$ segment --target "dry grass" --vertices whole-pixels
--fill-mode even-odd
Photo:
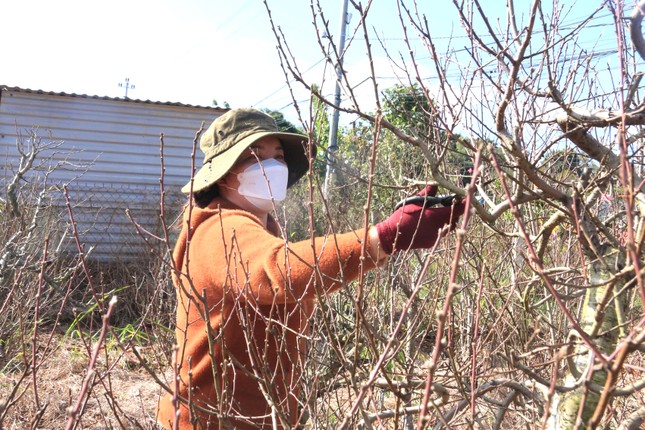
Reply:
[[[35,426],[40,429],[65,429],[69,409],[77,400],[84,379],[87,375],[89,359],[88,351],[82,341],[58,334],[53,341],[54,346],[41,361],[36,373],[36,393],[31,375],[21,381],[23,370],[20,365],[12,371],[0,373],[0,398],[7,399],[14,387],[19,386],[19,397],[11,404],[4,422],[4,429],[23,429]],[[102,350],[99,356],[89,396],[80,416],[78,428],[87,429],[154,429],[156,408],[163,391],[130,350],[123,351],[108,343]],[[139,348],[141,356],[155,369],[158,358],[154,348]]]

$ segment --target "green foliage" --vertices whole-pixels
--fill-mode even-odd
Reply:
[[[285,132],[290,133],[303,134],[302,130],[298,128],[292,123],[285,118],[282,112],[266,109],[262,110],[273,117],[280,132]]]
[[[224,101],[223,106],[219,106],[218,100],[214,99],[212,101],[212,106],[218,108],[222,107],[226,109],[230,109],[230,106],[228,102],[226,101]]]
[[[434,108],[418,84],[414,84],[411,86],[405,86],[398,84],[384,91],[383,112],[387,120],[395,126],[405,132],[416,137],[426,136],[433,125],[435,116]]]
[[[318,86],[314,84],[312,87],[312,92],[314,96],[312,99],[314,124],[312,124],[313,130],[312,128],[315,143],[321,148],[327,148],[329,137],[329,133],[330,123],[327,110],[327,106],[317,97],[315,95],[319,90]]]
[[[129,342],[133,342],[138,345],[144,345],[149,344],[151,340],[149,334],[141,330],[141,327],[137,324],[129,323],[122,327],[114,327],[113,330],[117,337],[121,343]]]
[[[419,85],[405,86],[399,84],[384,91],[383,111],[386,119],[393,125],[405,133],[421,141],[428,149],[439,163],[444,175],[450,178],[454,178],[454,182],[465,186],[468,182],[469,170],[473,167],[469,148],[474,147],[472,142],[452,131],[447,131],[438,119],[437,107],[434,101],[430,100]],[[403,166],[410,176],[416,180],[422,180],[428,177],[428,171],[420,168],[424,163],[420,158],[420,154],[412,157],[412,163]],[[408,154],[412,145],[401,142],[397,145],[380,152],[390,160],[400,158],[409,158]]]
[[[318,148],[318,153],[316,159],[314,162],[313,171],[318,180],[323,181],[326,173],[327,168],[326,151],[329,141],[330,123],[327,110],[327,106],[317,97],[315,95],[318,91],[318,87],[314,84],[312,87],[312,92],[315,96],[312,98],[313,112],[312,137],[314,142]]]
[[[567,148],[563,148],[549,152],[540,163],[540,168],[543,172],[551,177],[556,181],[564,184],[570,183],[580,177],[584,169],[592,167],[586,158],[579,150]]]
[[[105,343],[109,348],[118,348],[119,344],[123,345],[131,343],[138,345],[149,345],[152,339],[149,334],[142,330],[135,324],[129,323],[121,327],[112,327],[106,338]],[[68,329],[65,336],[74,339],[79,339],[83,338],[90,339],[94,342],[97,341],[100,335],[100,330],[90,331],[84,328],[78,326],[72,330]]]

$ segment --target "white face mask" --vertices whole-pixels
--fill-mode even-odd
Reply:
[[[268,212],[273,209],[273,205],[272,198],[275,202],[285,200],[288,181],[288,169],[286,165],[273,158],[262,160],[250,166],[237,175],[239,183],[238,192],[242,195],[251,203],[259,209]]]

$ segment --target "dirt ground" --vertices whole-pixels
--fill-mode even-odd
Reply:
[[[42,355],[35,379],[32,372],[25,377],[24,363],[9,363],[0,369],[0,410],[6,415],[0,425],[0,430],[27,429],[31,428],[56,430],[65,428],[70,407],[76,404],[87,372],[90,354],[80,341],[68,338],[59,338],[46,355]],[[108,347],[108,354],[104,349],[98,358],[91,391],[79,415],[78,429],[155,429],[155,413],[158,403],[164,392],[160,386],[132,353],[124,352]],[[151,359],[153,351],[142,349],[141,353],[147,360],[152,368],[159,369],[164,366]],[[17,386],[13,400],[7,404],[7,400]]]

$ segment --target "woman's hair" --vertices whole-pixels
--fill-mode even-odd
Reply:
[[[193,197],[195,205],[200,208],[204,208],[208,206],[211,201],[219,195],[219,191],[216,182],[205,189],[193,194]]]

